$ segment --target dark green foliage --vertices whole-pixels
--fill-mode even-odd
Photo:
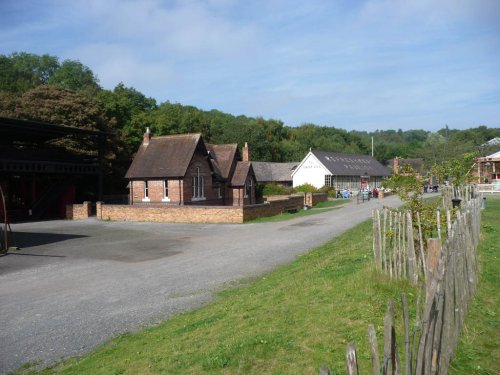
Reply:
[[[273,183],[268,183],[263,186],[262,190],[262,194],[263,196],[282,195],[288,195],[292,193],[292,188],[290,187],[286,187]]]
[[[496,152],[498,148],[480,148],[482,144],[495,137],[500,137],[500,129],[483,126],[465,130],[453,130],[446,127],[436,132],[420,130],[377,130],[373,132],[348,131],[329,126],[320,126],[308,123],[297,127],[288,127],[280,120],[231,115],[214,109],[208,112],[192,106],[168,102],[157,104],[154,98],[150,98],[133,88],[120,83],[112,90],[105,90],[100,87],[96,76],[89,68],[78,61],[66,60],[59,64],[58,57],[21,52],[8,55],[0,55],[0,116],[27,118],[94,129],[112,128],[116,135],[113,141],[113,173],[117,176],[123,176],[142,140],[146,127],[150,127],[154,136],[197,132],[202,133],[205,141],[216,144],[235,143],[242,147],[246,141],[250,145],[251,161],[298,162],[312,149],[343,153],[370,154],[372,137],[374,141],[374,157],[383,162],[397,156],[403,158],[423,158],[427,170],[433,165],[460,157],[466,152],[477,151],[481,157]],[[91,104],[84,116],[79,115],[80,110],[70,113],[78,101],[76,95],[87,97]],[[64,98],[55,99],[48,97],[63,88]],[[42,85],[49,85],[37,91],[30,91]],[[38,108],[29,108],[34,103]],[[47,89],[56,85],[58,89]]]
[[[307,183],[305,184],[294,187],[294,192],[313,193],[317,192],[318,191],[316,187],[310,184]]]

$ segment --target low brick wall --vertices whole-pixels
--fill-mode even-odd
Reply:
[[[66,208],[66,218],[69,219],[77,220],[86,219],[90,217],[92,213],[92,202],[86,201],[85,201],[81,204],[77,204],[67,205]]]
[[[125,221],[160,222],[179,223],[243,223],[243,207],[221,206],[183,206],[161,205],[107,205],[97,201],[97,218],[102,220]]]
[[[305,203],[307,206],[312,207],[316,205],[316,204],[320,202],[327,201],[328,199],[328,194],[326,193],[306,193],[304,199]]]
[[[96,202],[96,217],[101,220],[124,221],[161,222],[178,223],[241,223],[261,217],[265,217],[277,215],[283,213],[286,209],[293,208],[299,209],[303,207],[303,196],[292,196],[287,198],[259,204],[240,207],[230,206],[178,206],[157,204],[139,205],[108,205],[101,202]],[[75,215],[75,208],[73,208],[73,214]]]
[[[262,217],[268,217],[277,215],[283,213],[286,209],[291,208],[295,208],[299,209],[303,207],[303,203],[304,201],[302,196],[289,196],[288,198],[284,198],[281,195],[281,199],[276,199],[268,201],[262,204],[245,206],[243,212],[243,217],[244,221],[248,221],[256,219]]]

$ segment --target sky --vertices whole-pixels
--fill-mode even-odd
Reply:
[[[22,52],[56,55],[60,60],[79,60],[96,74],[103,89],[112,89],[121,82],[156,100],[195,106],[204,110],[217,109],[230,114],[279,119],[289,126],[311,123],[351,130],[423,129],[435,132],[447,125],[454,130],[480,126],[500,127],[500,0],[251,0],[192,0],[172,1],[150,0],[135,1],[119,0],[0,0],[0,55]]]

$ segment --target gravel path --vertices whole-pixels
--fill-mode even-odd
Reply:
[[[390,197],[357,205],[355,200],[336,210],[277,223],[235,225],[167,224],[96,221],[92,219],[81,221],[50,221],[12,225],[17,245],[21,247],[21,251],[0,257],[0,338],[3,347],[0,353],[0,372],[12,371],[28,361],[46,365],[65,357],[85,354],[98,344],[122,332],[132,331],[167,318],[173,314],[195,308],[211,300],[214,291],[223,288],[229,282],[257,275],[293,260],[297,255],[325,242],[370,217],[372,209],[383,205],[396,206],[401,203],[396,197]]]

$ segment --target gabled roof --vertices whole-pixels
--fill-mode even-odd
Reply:
[[[387,176],[391,174],[389,170],[380,163],[373,157],[366,155],[348,154],[328,152],[314,150],[310,152],[329,170],[332,175],[343,176],[359,176],[363,175],[376,176]]]
[[[229,175],[233,161],[237,152],[237,144],[221,144],[223,145],[206,144],[207,149],[210,153],[212,155],[212,159],[211,159],[217,174],[218,174],[224,179],[228,179]]]
[[[254,174],[251,162],[245,161],[241,161],[237,162],[236,167],[231,180],[231,185],[235,187],[237,187],[245,185],[246,179],[249,173]]]
[[[290,182],[293,180],[292,175],[293,170],[298,166],[299,162],[293,163],[284,163],[262,162],[251,162],[256,178],[257,182]]]
[[[485,157],[487,158],[500,158],[500,151],[497,152],[488,156]]]
[[[126,174],[125,178],[154,178],[183,177],[186,173],[188,167],[197,148],[201,148],[203,153],[208,153],[201,138],[201,134],[185,134],[181,135],[176,135],[152,137],[147,145],[142,143],[133,161]]]
[[[482,146],[489,146],[500,145],[500,137],[496,137],[492,139],[481,145]]]

